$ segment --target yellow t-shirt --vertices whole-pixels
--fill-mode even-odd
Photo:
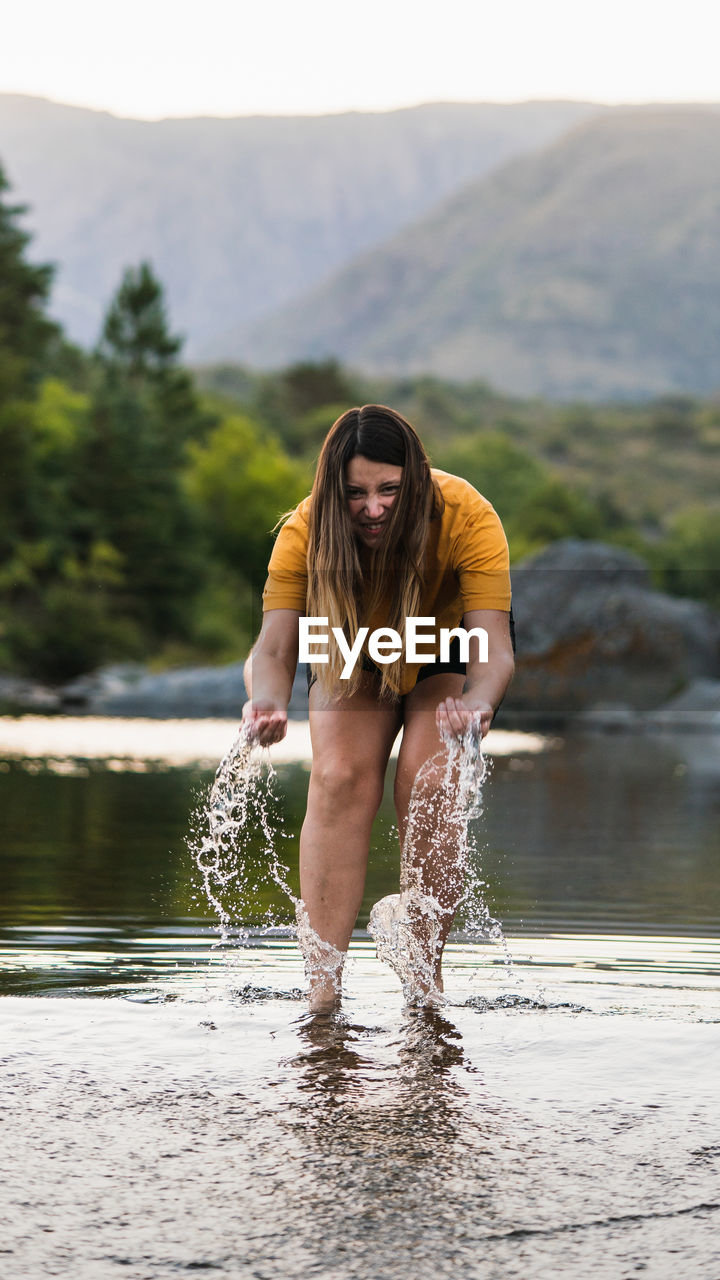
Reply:
[[[431,473],[443,497],[444,509],[441,515],[430,521],[425,561],[424,587],[419,616],[435,617],[435,630],[459,626],[466,611],[480,609],[510,610],[511,601],[508,546],[500,520],[491,504],[465,480],[433,468]],[[285,608],[305,613],[307,586],[308,517],[310,498],[305,498],[280,529],[271,557],[263,597],[263,611]],[[406,693],[413,687],[421,664],[406,664],[401,692]],[[371,631],[388,623],[381,606],[367,623]]]

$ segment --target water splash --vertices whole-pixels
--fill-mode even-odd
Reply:
[[[464,892],[459,908],[459,914],[462,924],[461,932],[468,942],[491,942],[502,948],[504,965],[510,970],[513,966],[511,953],[500,921],[490,913],[486,895],[488,884],[482,877],[481,857],[476,838],[478,826],[474,826],[484,813],[483,790],[491,775],[492,760],[483,754],[480,734],[473,728],[464,737],[461,742],[445,737],[446,746],[457,758],[459,801],[459,808],[463,815],[462,846],[466,877]]]
[[[580,1004],[568,1001],[549,1001],[543,992],[539,991],[535,997],[510,992],[506,992],[494,998],[477,995],[467,998],[460,1007],[472,1008],[481,1013],[510,1010],[524,1012],[566,1011],[574,1014],[581,1013],[594,1013],[591,1009]]]
[[[442,733],[443,749],[421,766],[413,787],[402,854],[400,893],[385,897],[372,908],[368,929],[375,941],[378,957],[389,964],[399,977],[407,1004],[443,1004],[444,998],[437,985],[441,950],[457,911],[464,918],[463,933],[468,941],[490,940],[503,948],[505,964],[513,964],[500,922],[491,915],[484,896],[485,885],[476,862],[471,824],[483,813],[482,791],[489,772],[477,729],[473,725],[461,739]]]
[[[296,937],[304,959],[306,976],[310,984],[319,980],[339,996],[345,955],[320,937],[310,924],[305,904],[293,891],[279,853],[280,841],[285,837],[276,794],[277,774],[267,754],[258,748],[247,725],[242,727],[238,737],[220,764],[207,798],[199,805],[193,817],[188,845],[200,875],[202,892],[215,913],[219,931],[218,946],[241,945],[251,937],[248,922],[253,920],[262,891],[279,888],[294,910],[296,923],[280,927],[287,936]],[[277,936],[278,924],[269,908],[264,919],[265,928]]]
[[[277,885],[294,905],[297,901],[287,880],[288,872],[279,857],[280,840],[285,836],[277,805],[275,787],[277,775],[266,753],[256,750],[247,726],[243,726],[238,737],[219,765],[209,793],[193,815],[188,845],[200,875],[202,890],[217,918],[220,945],[246,941],[249,936],[248,922],[253,920],[263,891],[273,891]],[[267,912],[265,922],[268,927],[278,924]]]
[[[337,1001],[341,993],[343,970],[346,956],[331,943],[321,938],[311,925],[305,905],[299,898],[296,902],[297,936],[298,944],[304,959],[305,972],[310,988],[311,1001],[317,1011],[328,1011]]]
[[[471,823],[483,813],[482,790],[489,770],[477,734],[471,729],[460,741],[452,735],[443,739],[443,748],[422,766],[414,783],[403,845],[400,892],[381,899],[372,909],[368,927],[380,958],[398,974],[408,1005],[443,1004],[437,980],[441,951],[457,910],[463,915],[463,936],[470,941],[489,940],[502,946],[508,966],[512,961],[499,921],[491,916],[484,897],[485,884],[474,865]],[[293,891],[278,851],[284,834],[275,790],[277,775],[266,753],[258,749],[245,725],[220,765],[206,800],[196,811],[189,846],[200,874],[203,894],[215,912],[219,931],[218,946],[246,943],[261,894],[279,887],[294,911],[296,923],[283,926],[285,934],[297,938],[311,992],[329,1004],[340,995],[345,954],[319,936],[311,925],[304,902]],[[277,922],[267,910],[264,927],[277,933]]]
[[[390,965],[400,980],[406,1004],[443,1004],[445,998],[436,985],[435,966],[440,944],[442,911],[436,899],[414,887],[402,889],[400,893],[386,896],[373,906],[368,923],[368,931],[375,942],[377,955],[380,960]]]

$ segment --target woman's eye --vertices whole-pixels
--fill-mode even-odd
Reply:
[[[363,499],[368,495],[363,491],[346,488],[346,498],[352,500]],[[394,485],[388,487],[382,486],[379,492],[381,496],[395,496],[399,491],[399,485]]]

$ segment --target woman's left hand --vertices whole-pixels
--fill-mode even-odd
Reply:
[[[487,702],[481,701],[471,707],[461,698],[448,697],[436,708],[436,720],[441,736],[451,736],[461,740],[473,728],[481,739],[487,734],[494,715],[494,708]]]

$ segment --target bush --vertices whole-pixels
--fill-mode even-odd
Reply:
[[[720,510],[702,505],[693,505],[680,510],[671,522],[669,532],[664,541],[651,550],[651,560],[658,585],[675,594],[704,600],[720,609]]]
[[[456,442],[449,448],[438,452],[438,464],[441,468],[466,479],[493,504],[503,520],[508,520],[527,501],[529,494],[538,488],[548,474],[543,465],[499,432],[474,434],[471,438]]]
[[[190,461],[186,477],[187,491],[196,508],[213,553],[255,587],[263,586],[272,545],[272,531],[281,515],[296,504],[309,490],[309,480],[305,468],[285,455],[280,445],[272,436],[264,435],[249,418],[234,415],[225,419],[210,435],[205,445],[190,445]]]

